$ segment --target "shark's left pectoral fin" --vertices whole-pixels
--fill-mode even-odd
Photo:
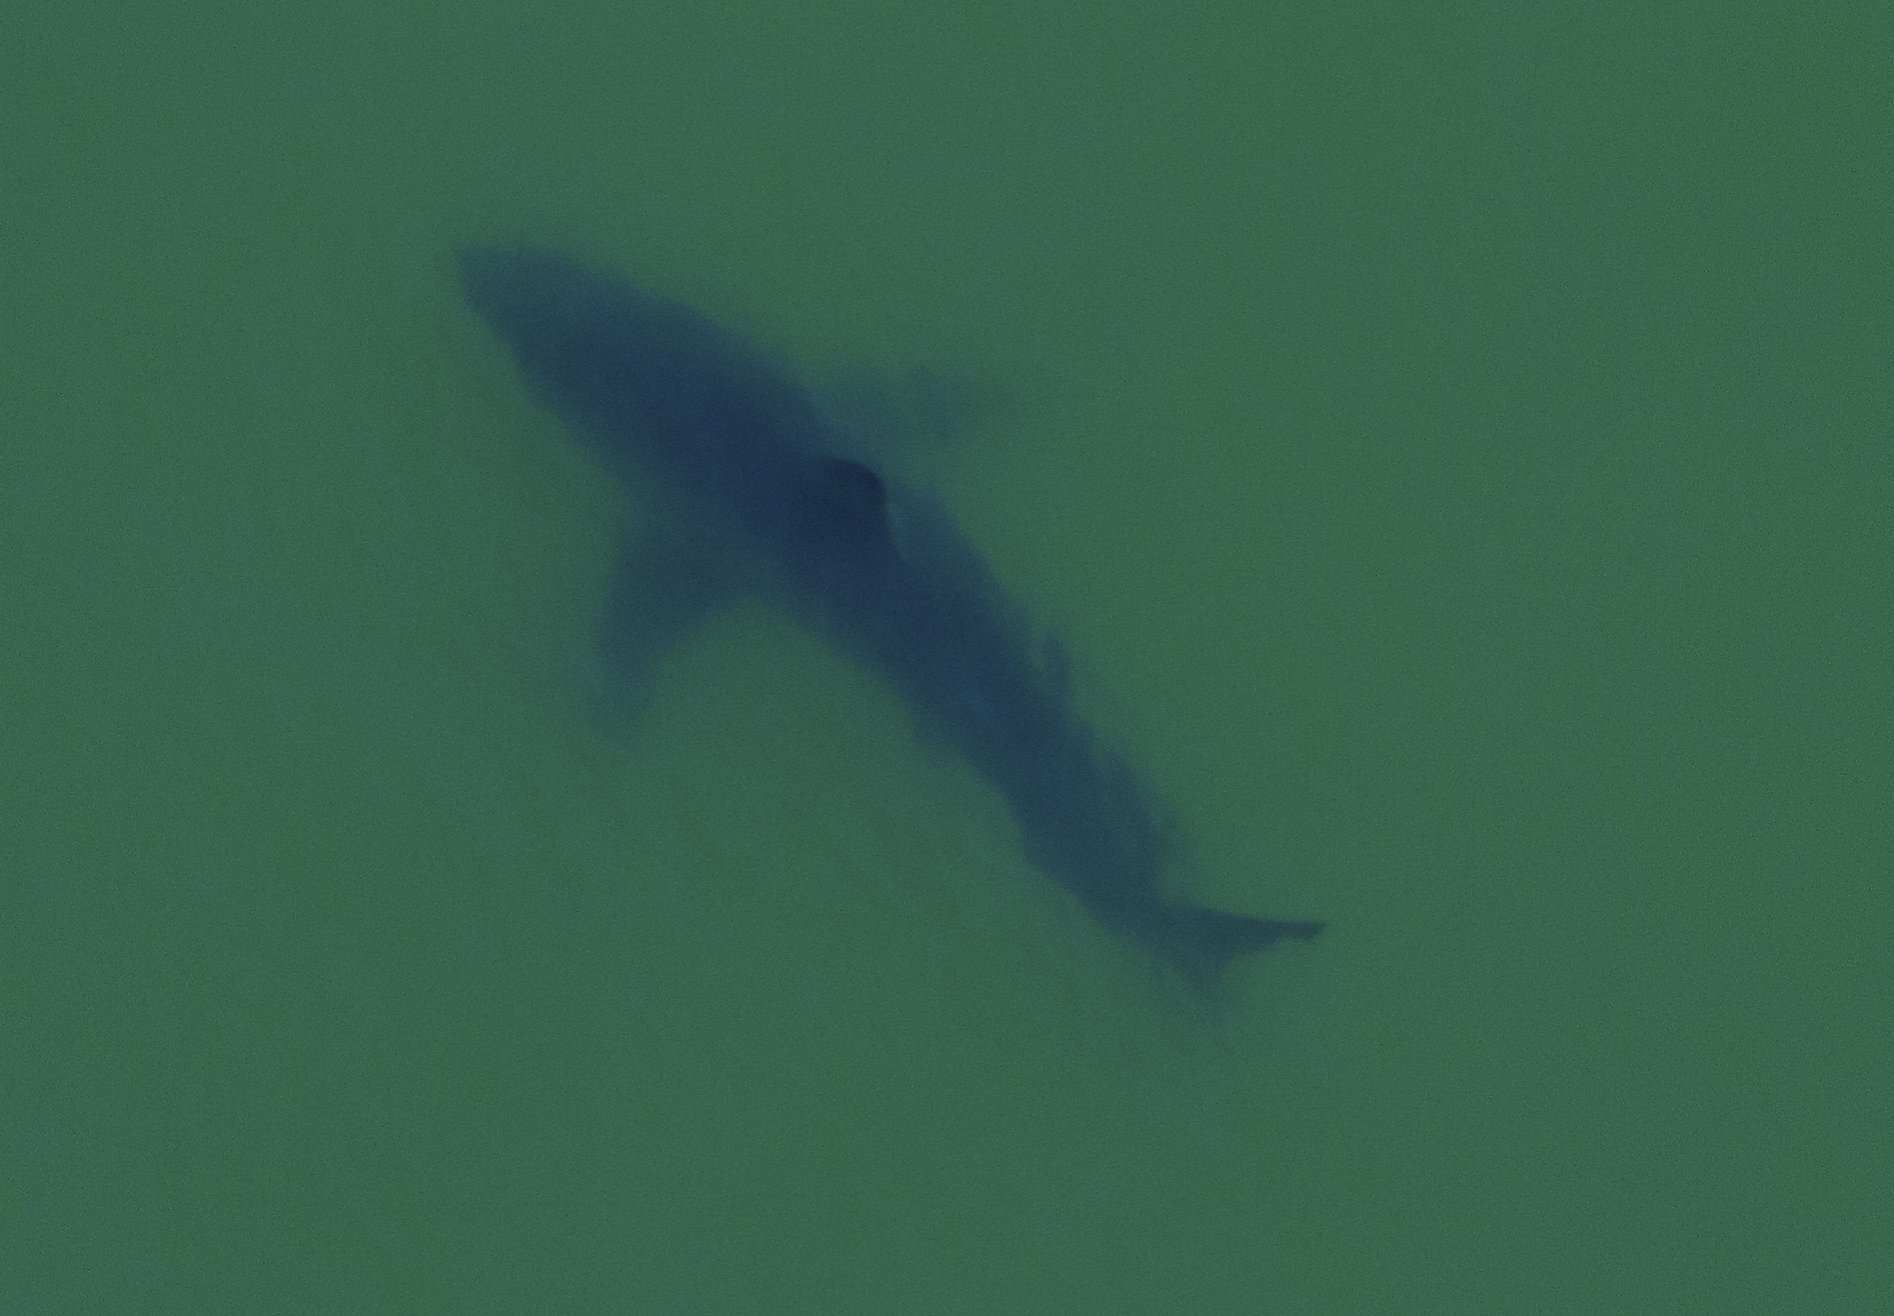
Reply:
[[[728,561],[697,539],[669,526],[650,531],[626,547],[615,565],[598,622],[598,645],[607,683],[600,712],[605,721],[622,726],[634,718],[645,699],[652,673],[663,657],[707,620],[742,596],[746,583]]]

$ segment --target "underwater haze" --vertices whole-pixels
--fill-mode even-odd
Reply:
[[[302,8],[184,2],[23,9],[0,47],[0,892],[0,1311],[27,1313],[1290,1313],[1306,1316],[1881,1311],[1894,1285],[1894,685],[1894,388],[1889,371],[1894,144],[1885,130],[1886,7],[1365,5],[1021,6],[358,3]],[[644,516],[528,393],[459,293],[453,252],[490,241],[574,251],[729,324],[819,389],[923,377],[965,382],[979,423],[948,442],[886,428],[868,461],[931,495],[1072,657],[1072,700],[1176,818],[1176,889],[1218,909],[1324,922],[1321,937],[1242,960],[1207,1006],[1037,878],[992,787],[914,735],[891,690],[764,607],[735,608],[665,657],[629,734],[602,726],[595,625],[618,543]]]

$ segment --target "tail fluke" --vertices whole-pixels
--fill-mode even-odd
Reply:
[[[1232,960],[1261,950],[1282,939],[1303,940],[1315,937],[1324,928],[1323,922],[1287,920],[1248,916],[1200,906],[1182,905],[1170,907],[1160,950],[1191,985],[1207,990],[1214,989]]]

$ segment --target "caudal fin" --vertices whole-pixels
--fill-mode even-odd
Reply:
[[[1281,939],[1305,940],[1316,936],[1325,925],[1318,921],[1282,920],[1242,915],[1205,907],[1188,905],[1172,907],[1162,950],[1174,966],[1194,985],[1207,990],[1215,987],[1233,959],[1262,950]]]

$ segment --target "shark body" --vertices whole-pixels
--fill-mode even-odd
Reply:
[[[777,604],[890,684],[909,707],[920,734],[959,755],[1004,797],[1029,862],[1068,890],[1100,925],[1155,954],[1194,984],[1213,985],[1231,959],[1282,939],[1313,937],[1322,924],[1241,915],[1194,904],[1163,888],[1176,834],[1135,772],[1101,743],[1073,706],[1062,649],[1038,631],[942,508],[917,491],[898,488],[851,453],[850,437],[800,383],[747,341],[682,305],[563,254],[533,247],[493,246],[463,249],[458,260],[466,300],[510,349],[527,384],[623,480],[656,491],[660,515],[619,566],[600,636],[616,680],[641,685],[653,661],[708,615],[745,596]]]

